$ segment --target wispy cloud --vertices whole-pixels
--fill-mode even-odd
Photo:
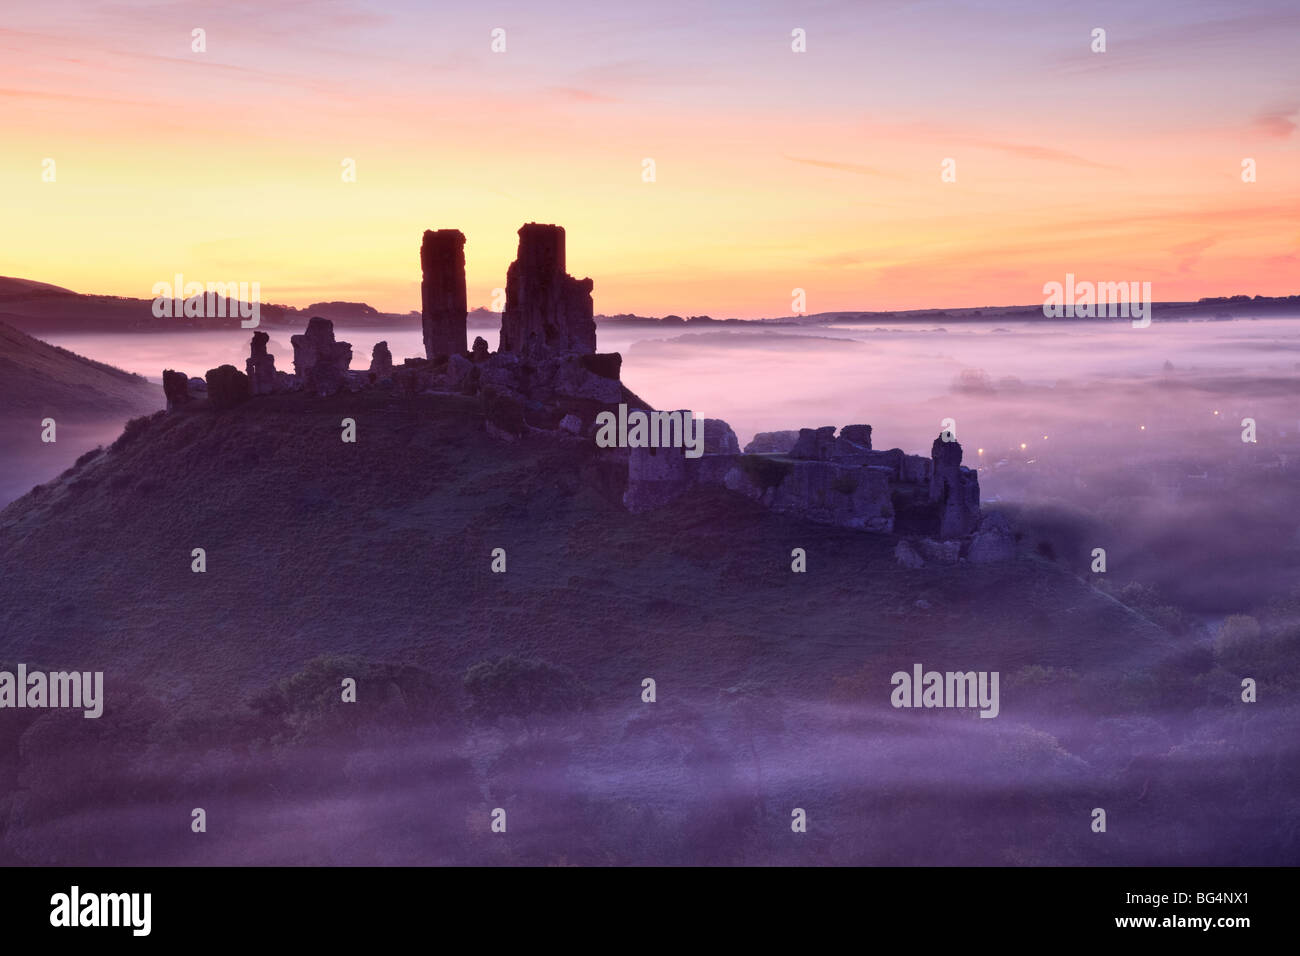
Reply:
[[[996,142],[980,140],[970,142],[973,146],[997,151],[1027,159],[1061,163],[1089,168],[1113,170],[1119,168],[1112,165],[1100,163],[1066,151],[1034,145]]]
[[[1300,105],[1292,104],[1278,109],[1264,111],[1255,118],[1253,126],[1269,136],[1279,138],[1288,138],[1297,130],[1296,116],[1300,113]]]
[[[1222,237],[1211,236],[1179,244],[1171,247],[1170,252],[1179,258],[1178,271],[1185,274],[1193,271],[1204,252],[1219,242]]]
[[[789,161],[811,166],[862,175],[894,179],[901,179],[902,177],[875,167],[838,161],[824,160],[786,155],[782,157]]]
[[[551,92],[560,98],[571,101],[585,103],[614,103],[621,102],[618,98],[601,94],[589,90],[573,87],[559,86],[550,88]]]

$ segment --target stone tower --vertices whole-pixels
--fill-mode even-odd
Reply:
[[[957,441],[944,441],[942,433],[932,444],[932,457],[933,467],[930,480],[929,500],[938,506],[939,518],[938,537],[943,538],[959,537],[974,532],[980,521],[980,494],[977,472],[961,465],[962,449]]]
[[[437,356],[465,353],[467,347],[466,338],[467,301],[464,252],[465,236],[459,230],[444,229],[424,232],[420,254],[422,271],[422,327],[426,356],[430,361]]]
[[[596,348],[596,327],[594,323],[591,279],[576,279],[566,273],[565,230],[557,225],[529,223],[520,228],[517,258],[508,269],[505,307],[502,316],[499,350],[524,355],[555,353],[593,354]]]

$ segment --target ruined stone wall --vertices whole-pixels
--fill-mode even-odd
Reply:
[[[955,442],[935,441],[931,458],[903,453],[900,449],[872,450],[870,425],[845,425],[837,434],[834,426],[800,430],[787,454],[737,454],[726,422],[707,420],[718,439],[711,443],[706,439],[705,454],[700,459],[686,460],[679,449],[631,449],[626,503],[634,510],[650,510],[673,500],[694,484],[721,485],[778,512],[820,523],[877,532],[894,532],[898,518],[905,518],[910,531],[942,539],[964,538],[975,532],[980,522],[978,475],[960,465],[961,449]],[[906,510],[896,513],[897,501]]]
[[[727,473],[724,480],[726,487],[762,503],[775,512],[797,516],[813,522],[884,533],[893,531],[894,515],[890,490],[890,476],[881,469],[816,460],[799,459],[782,462],[776,459],[758,460],[741,457]]]
[[[624,496],[624,505],[634,514],[656,509],[664,506],[684,493],[694,483],[683,448],[660,448],[639,447],[629,449],[627,490]]]

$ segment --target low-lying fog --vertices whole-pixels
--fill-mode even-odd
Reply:
[[[843,677],[828,700],[757,696],[738,686],[692,701],[667,692],[652,708],[630,699],[580,715],[529,718],[526,724],[444,722],[392,728],[358,718],[345,734],[334,710],[177,714],[141,693],[115,697],[139,716],[92,722],[70,713],[1,725],[0,751],[15,761],[0,806],[11,805],[0,862],[347,863],[640,863],[1295,864],[1300,857],[1298,752],[1300,611],[1300,322],[1261,320],[1131,327],[1124,323],[797,330],[603,330],[601,349],[624,353],[624,382],[652,404],[727,419],[744,445],[756,431],[869,422],[877,447],[925,453],[949,416],[980,479],[986,509],[1006,508],[1025,548],[1053,561],[1169,630],[1169,649],[1133,645],[1126,660],[1091,660],[1078,670],[1033,665],[1006,674],[1000,718],[889,709],[888,669],[915,659],[904,642],[889,650],[886,670]],[[152,377],[174,366],[194,375],[225,361],[242,366],[248,332],[58,337],[55,344]],[[387,339],[396,359],[421,354],[419,330],[344,331],[362,368],[376,339]],[[205,806],[212,834],[188,841],[188,807]],[[494,807],[509,807],[509,840],[489,833]],[[281,368],[292,368],[286,333],[273,333],[271,347]],[[1240,702],[1242,675],[1259,680],[1259,703]],[[807,811],[807,838],[791,833],[795,808]],[[1093,549],[1106,549],[1107,574],[1090,573]],[[1110,814],[1107,834],[1094,833],[1096,807]],[[318,675],[298,688],[338,687]],[[1245,418],[1254,419],[1254,442],[1242,441]]]
[[[1300,389],[1300,321],[1270,319],[1211,322],[1167,322],[1135,330],[1127,322],[875,327],[658,330],[604,326],[599,331],[599,350],[622,352],[624,383],[658,408],[680,407],[729,421],[743,444],[757,431],[854,422],[873,423],[878,446],[921,450],[940,429],[934,413],[976,415],[958,428],[963,445],[1029,442],[1036,451],[1048,425],[1070,426],[1071,422],[1114,423],[1117,444],[1135,451],[1144,446],[1120,439],[1125,430],[1136,431],[1158,402],[1117,401],[1117,392],[1133,387],[1187,383],[1207,392],[1207,411],[1239,409],[1245,413],[1282,381]],[[72,334],[47,337],[53,344],[155,379],[169,366],[200,376],[206,369],[227,362],[243,368],[250,332],[238,328],[229,332],[121,335]],[[366,368],[374,343],[386,340],[395,360],[424,355],[419,324],[403,329],[340,329],[337,336],[353,343],[353,368]],[[273,331],[270,347],[280,368],[293,370],[289,332]],[[979,411],[972,399],[982,382],[1003,393],[997,407]],[[1300,407],[1292,407],[1285,418],[1270,422],[1271,431],[1300,429]],[[1075,393],[1064,415],[1058,400],[1062,385],[1088,391],[1084,402]],[[964,373],[979,376],[958,393],[952,390]],[[495,349],[496,332],[470,329],[470,337],[481,333]]]
[[[951,327],[885,326],[668,330],[606,326],[599,331],[600,350],[622,352],[624,383],[657,408],[686,408],[730,422],[743,446],[759,431],[871,423],[875,447],[927,453],[945,418],[954,418],[967,465],[978,468],[985,505],[1011,507],[1031,546],[1086,573],[1093,548],[1103,547],[1115,578],[1152,584],[1184,606],[1210,615],[1237,612],[1294,585],[1300,560],[1300,322],[1284,319],[1157,323],[1138,329],[1125,322],[955,324]],[[242,369],[250,332],[237,329],[218,333],[53,336],[53,343],[155,379],[168,366],[196,375],[227,361]],[[423,354],[420,330],[416,324],[400,329],[340,329],[338,336],[353,343],[354,367],[365,368],[375,341],[386,340],[396,361]],[[273,331],[270,346],[280,368],[293,369],[289,332]],[[482,334],[495,349],[496,331],[471,329],[470,336]]]

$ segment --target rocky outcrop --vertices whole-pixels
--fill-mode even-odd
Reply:
[[[947,539],[965,536],[975,531],[980,519],[980,502],[977,472],[961,465],[962,451],[960,444],[954,440],[945,442],[942,433],[932,444],[932,468],[929,497],[931,503],[937,507],[939,515],[938,537]]]
[[[274,365],[274,357],[267,352],[269,337],[268,332],[256,331],[252,336],[250,357],[246,362],[246,372],[250,382],[250,390],[253,395],[269,394],[276,390],[276,371]]]
[[[372,357],[369,371],[376,381],[380,381],[391,378],[393,371],[393,363],[392,356],[386,341],[380,341],[372,348]]]
[[[207,372],[205,376],[209,400],[213,407],[220,409],[228,409],[248,400],[251,394],[249,377],[231,365],[223,365]]]
[[[332,321],[319,317],[311,317],[305,332],[291,337],[294,353],[295,374],[309,391],[322,396],[334,394],[348,386],[348,371],[352,356],[351,343],[335,341]]]
[[[793,449],[799,437],[798,429],[757,433],[744,449],[744,454],[763,454],[772,453],[786,455]]]
[[[472,360],[476,363],[481,363],[487,360],[489,356],[489,347],[487,341],[481,336],[476,336],[473,343],[472,350]]]
[[[193,400],[193,396],[190,393],[189,380],[184,373],[171,370],[163,370],[163,387],[168,410],[172,410]]]
[[[595,353],[596,329],[594,322],[591,279],[576,279],[566,273],[565,231],[561,226],[529,223],[520,228],[517,257],[508,269],[505,308],[503,312],[498,351],[533,356],[556,352]]]
[[[426,357],[431,360],[441,356],[464,353],[466,349],[467,300],[464,251],[465,237],[458,229],[425,230],[420,253],[422,276],[422,326]]]

